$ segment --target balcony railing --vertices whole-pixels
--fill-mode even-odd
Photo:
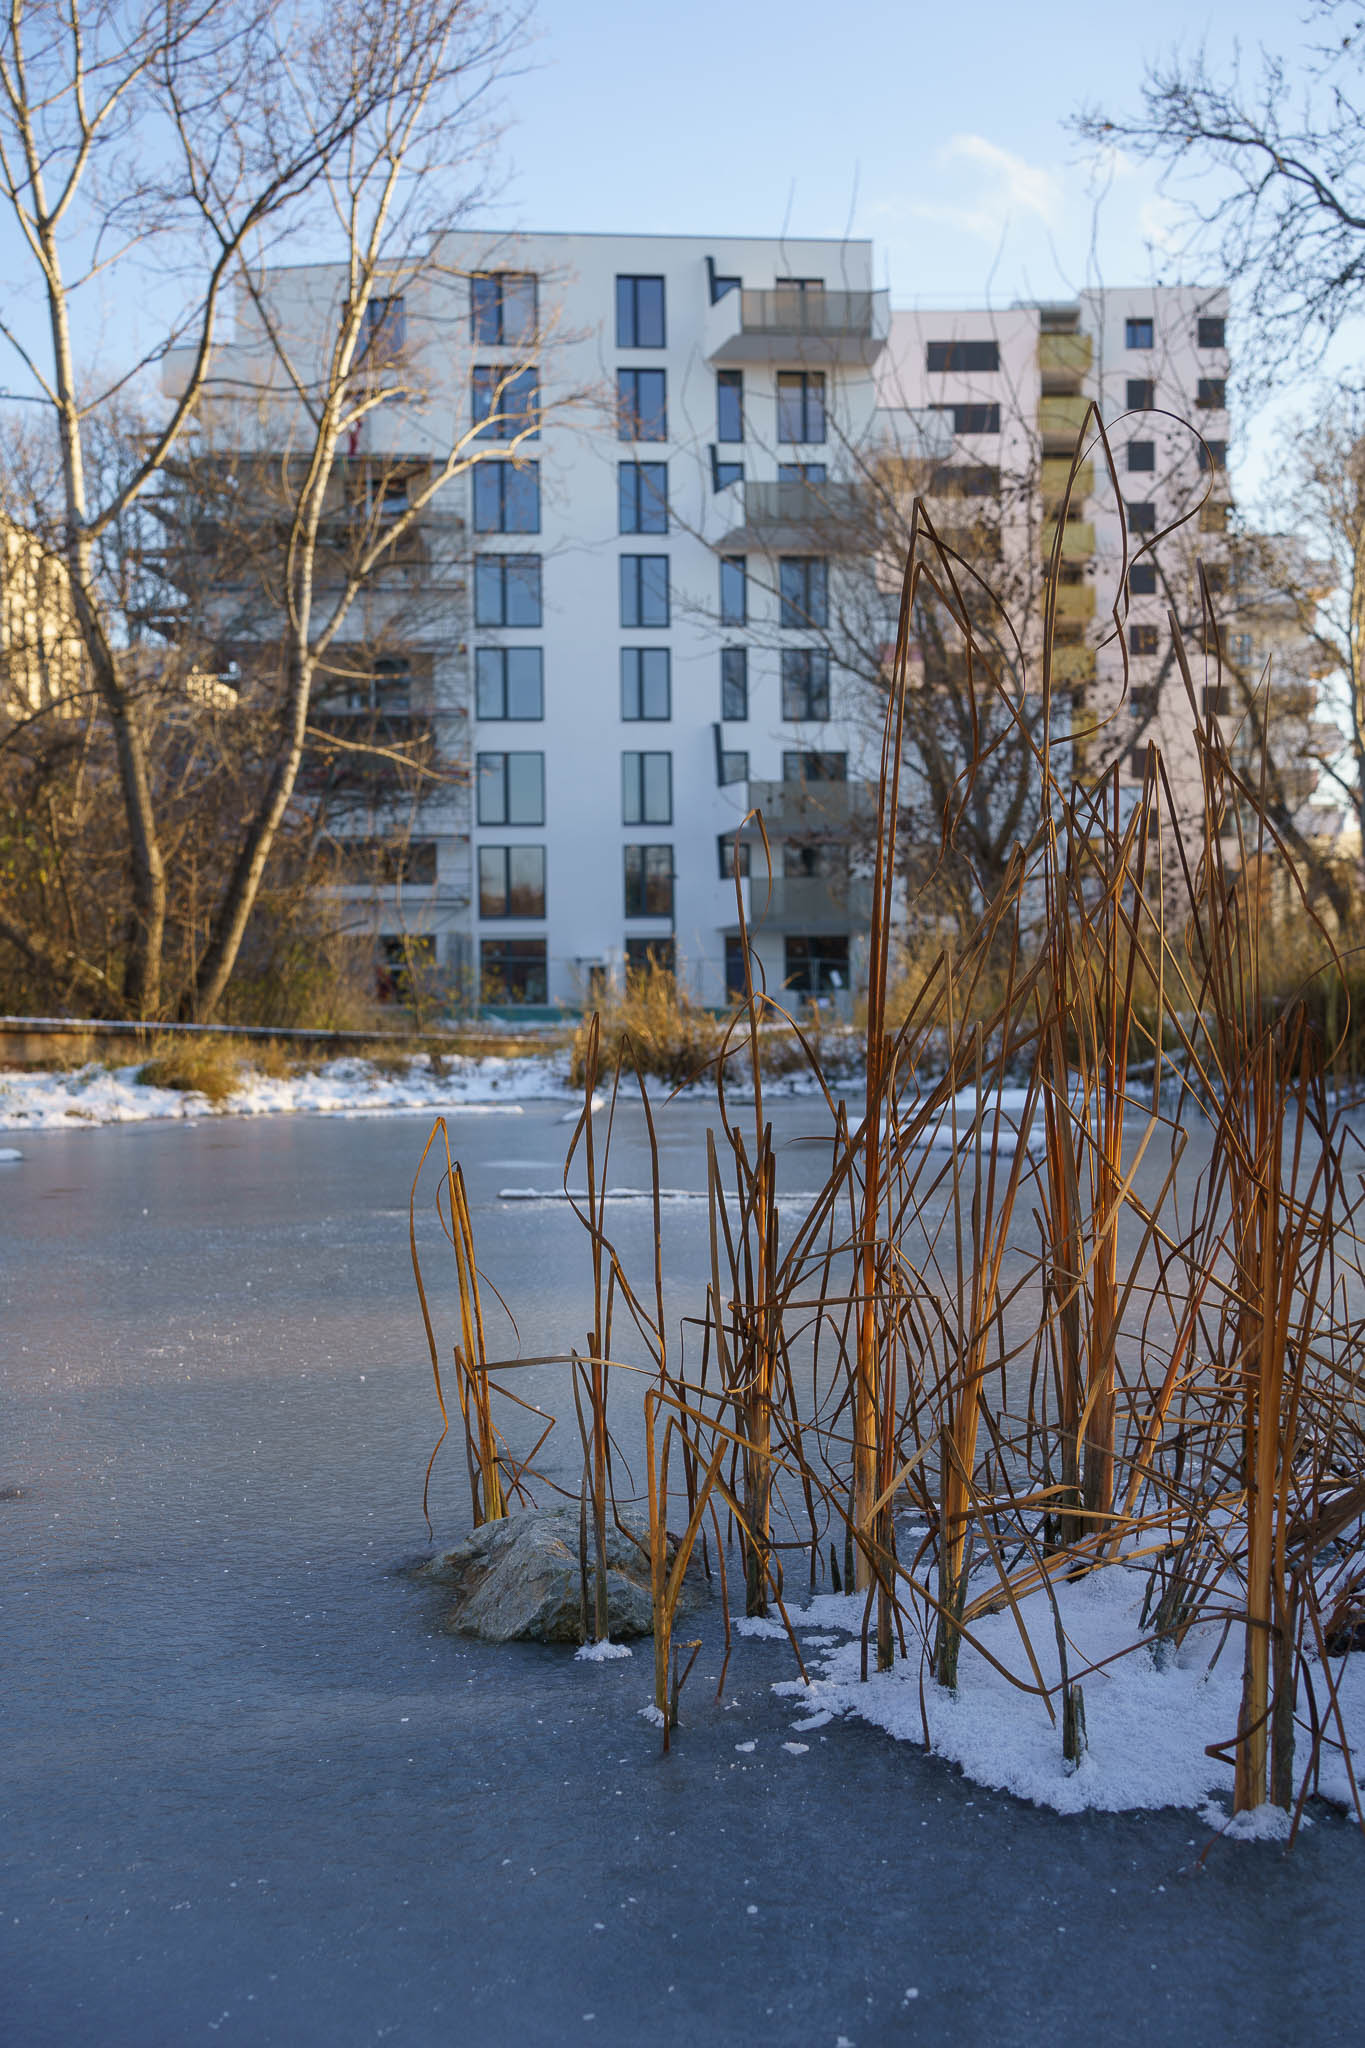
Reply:
[[[798,480],[772,483],[746,483],[734,491],[737,512],[742,507],[742,522],[722,533],[721,545],[739,552],[746,548],[800,551],[813,546],[825,553],[855,544],[859,512],[857,488],[847,484]]]
[[[868,929],[871,920],[872,886],[869,881],[842,876],[774,875],[770,884],[765,874],[752,875],[748,891],[748,913],[755,926],[771,932],[842,933]]]
[[[1044,332],[1039,335],[1038,352],[1039,368],[1045,384],[1052,378],[1080,379],[1090,371],[1093,357],[1093,343],[1090,335],[1082,333]]]
[[[1070,485],[1070,506],[1078,509],[1084,499],[1094,493],[1094,463],[1088,459],[1079,465],[1073,481],[1071,461],[1066,457],[1050,457],[1043,460],[1041,480],[1044,509],[1050,513],[1058,511]]]
[[[1096,552],[1096,537],[1093,523],[1080,520],[1068,520],[1062,527],[1062,557],[1069,560],[1088,558]],[[1045,523],[1042,535],[1043,560],[1050,560],[1058,523],[1054,520]]]
[[[708,310],[706,352],[712,360],[761,362],[785,358],[797,362],[872,362],[885,345],[889,330],[889,294],[876,291],[745,289],[727,292]]]
[[[1040,397],[1038,420],[1046,454],[1068,451],[1073,447],[1086,419],[1088,401],[1082,394],[1053,394]]]
[[[847,834],[860,827],[870,827],[875,823],[877,787],[866,781],[754,781],[748,784],[748,809],[761,811],[769,837],[806,836],[817,840]],[[757,827],[749,825],[745,837],[758,839]]]

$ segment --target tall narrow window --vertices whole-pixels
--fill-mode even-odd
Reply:
[[[481,918],[544,918],[546,914],[545,849],[541,846],[484,846],[479,849],[479,914]]]
[[[534,274],[509,271],[475,273],[471,279],[472,338],[476,344],[509,345],[529,345],[535,340],[537,328],[537,280]]]
[[[663,534],[668,531],[667,464],[658,462],[639,463],[628,462],[618,465],[618,502],[619,530],[623,533]]]
[[[739,370],[723,370],[717,373],[717,441],[723,443],[742,442],[744,437],[743,373]]]
[[[671,658],[668,648],[623,648],[620,653],[621,715],[623,721],[667,721],[671,716]]]
[[[779,372],[777,376],[777,437],[779,442],[808,444],[823,443],[826,438],[825,379],[823,372]]]
[[[505,626],[540,627],[542,622],[541,559],[538,555],[479,555],[475,557],[475,623],[479,626]]]
[[[819,557],[782,557],[779,566],[780,626],[795,629],[827,626],[828,622],[828,588],[827,559]]]
[[[825,649],[787,648],[782,651],[782,716],[788,722],[827,721],[830,715],[830,671],[829,654]]]
[[[625,555],[620,558],[620,625],[625,628],[668,627],[670,620],[669,557],[661,555]]]
[[[628,825],[645,823],[667,825],[672,823],[671,753],[662,751],[622,753],[622,776],[623,822]]]
[[[723,721],[734,722],[747,721],[749,714],[748,649],[741,647],[728,647],[721,650],[721,717]]]
[[[476,464],[473,473],[474,527],[476,533],[539,533],[541,524],[540,499],[540,472],[538,463],[520,464],[508,461],[489,461]]]
[[[617,401],[618,439],[625,441],[650,442],[667,440],[666,373],[661,369],[619,369],[617,375]]]
[[[665,300],[665,279],[658,275],[619,275],[616,280],[616,341],[619,348],[663,348],[666,344]]]
[[[1203,471],[1221,472],[1226,468],[1227,454],[1227,441],[1200,441],[1197,451],[1198,467]]]
[[[475,652],[476,716],[481,721],[534,721],[543,718],[543,656],[540,648],[478,647]]]
[[[673,847],[665,845],[627,845],[623,848],[625,917],[671,917],[673,913]]]
[[[480,752],[477,757],[478,799],[478,822],[482,825],[544,825],[544,755],[540,752]]]
[[[394,362],[403,352],[406,342],[405,301],[401,296],[371,297],[364,309],[359,347],[361,358],[368,366],[381,366]]]
[[[472,372],[472,418],[480,438],[507,441],[523,438],[539,438],[539,374],[537,369],[495,364],[475,366]]]
[[[723,625],[734,626],[747,624],[747,558],[741,556],[721,557],[720,566],[720,620]]]

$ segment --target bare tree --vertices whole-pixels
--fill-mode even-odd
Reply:
[[[116,768],[123,928],[103,960],[90,958],[82,933],[6,910],[0,933],[23,958],[131,1015],[209,1014],[221,1000],[297,788],[315,681],[361,595],[394,562],[434,497],[478,452],[446,422],[403,509],[347,501],[342,472],[379,407],[420,409],[427,395],[411,351],[386,345],[383,318],[435,256],[438,235],[477,189],[489,139],[478,105],[516,42],[521,16],[480,0],[348,0],[317,12],[263,0],[202,0],[188,9],[40,0],[0,23],[0,193],[28,263],[0,328],[47,428],[8,436],[5,516],[34,558],[53,565],[83,679],[65,706]],[[145,502],[225,465],[252,484],[238,495],[239,527],[261,518],[260,482],[270,474],[280,611],[256,633],[272,653],[251,678],[258,750],[227,840],[218,846],[204,941],[168,975],[169,831],[206,730],[188,750],[174,740],[224,615],[204,603],[189,634],[182,618],[155,625],[145,577],[159,551],[137,529]],[[284,255],[340,259],[344,299],[304,335],[273,304],[268,281]],[[144,334],[132,358],[103,373],[92,337],[95,300],[137,307]],[[252,330],[246,355],[226,332],[230,300]]]
[[[1365,166],[1360,143],[1365,106],[1360,76],[1365,50],[1359,0],[1310,0],[1309,16],[1324,40],[1306,42],[1292,55],[1263,51],[1254,75],[1238,59],[1223,73],[1211,67],[1205,50],[1174,54],[1148,68],[1139,113],[1128,115],[1087,107],[1075,124],[1081,134],[1104,149],[1120,148],[1163,166],[1164,185],[1182,199],[1193,242],[1213,249],[1225,278],[1244,287],[1241,311],[1266,371],[1300,348],[1319,353],[1343,321],[1365,304]]]

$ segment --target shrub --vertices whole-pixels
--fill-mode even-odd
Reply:
[[[202,1036],[187,1034],[162,1034],[153,1043],[149,1060],[138,1070],[137,1079],[144,1084],[202,1094],[212,1104],[222,1104],[236,1091],[242,1079],[243,1049],[239,1041],[226,1034],[213,1033]]]

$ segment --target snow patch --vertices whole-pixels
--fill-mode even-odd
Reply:
[[[633,1655],[632,1649],[624,1643],[615,1643],[605,1639],[592,1643],[585,1643],[575,1651],[575,1661],[598,1663],[628,1658]]]

